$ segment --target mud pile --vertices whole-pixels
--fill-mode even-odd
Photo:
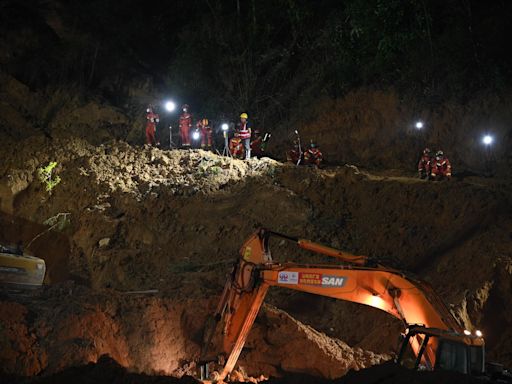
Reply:
[[[133,295],[121,295],[114,293],[94,293],[82,287],[67,283],[28,296],[11,298],[5,296],[1,303],[1,318],[4,328],[0,358],[3,372],[24,376],[34,376],[42,372],[54,373],[69,367],[97,361],[100,356],[107,354],[123,366],[130,367],[132,371],[181,375],[189,368],[183,362],[187,357],[190,361],[198,352],[198,347],[190,336],[191,330],[182,320],[193,307],[190,303]],[[198,328],[199,323],[191,323]]]
[[[71,382],[79,384],[93,383],[98,384],[126,383],[137,384],[151,384],[155,383],[164,384],[196,384],[199,382],[191,377],[175,378],[177,377],[159,375],[155,376],[130,372],[114,360],[108,356],[105,355],[100,357],[97,363],[91,363],[74,367],[68,368],[58,373],[44,377],[39,377],[31,378],[12,375],[0,375],[0,381],[11,384],[17,383],[18,384],[59,384],[63,384]]]
[[[246,347],[246,351],[242,355],[239,364],[250,376],[256,376],[263,371],[267,377],[279,377],[285,372],[308,374],[314,376],[333,379],[343,376],[351,370],[358,370],[378,364],[390,359],[389,355],[378,354],[359,348],[351,348],[344,342],[338,339],[331,338],[294,319],[285,312],[266,305],[266,307],[252,331]],[[301,350],[306,353],[296,353]],[[278,361],[279,365],[274,364]]]
[[[349,165],[325,169],[299,168],[265,159],[246,162],[227,159],[202,151],[168,151],[145,147],[136,148],[115,140],[98,147],[80,139],[32,137],[17,144],[4,143],[0,173],[1,224],[0,241],[30,245],[29,251],[47,260],[49,284],[57,284],[39,298],[2,300],[3,307],[17,319],[0,340],[10,340],[2,349],[9,372],[30,374],[55,371],[96,360],[107,352],[123,365],[140,372],[187,373],[201,340],[201,329],[205,314],[211,312],[242,242],[259,226],[324,243],[357,254],[367,254],[386,264],[411,271],[430,282],[466,326],[484,331],[490,357],[510,365],[512,349],[507,341],[511,323],[505,310],[512,302],[510,291],[512,276],[510,186],[498,180],[466,177],[447,183],[426,183],[400,171],[370,172]],[[260,316],[239,365],[255,376],[305,371],[328,378],[338,377],[351,368],[362,368],[378,362],[394,348],[401,325],[383,313],[365,307],[286,290],[271,290],[267,300],[325,336],[281,313],[268,311]],[[275,260],[314,263],[333,262],[328,258],[298,250],[294,245],[276,241],[271,244]],[[55,171],[62,181],[48,193],[37,177],[37,169],[52,160],[58,163]],[[58,232],[42,223],[65,212],[68,220]],[[157,290],[156,297],[135,299],[129,291]],[[72,294],[58,287],[69,278],[88,291],[72,288]],[[158,339],[165,351],[150,346]],[[163,339],[177,337],[172,347]],[[151,364],[137,349],[154,358]]]
[[[206,318],[215,304],[215,300],[180,300],[136,293],[122,294],[111,292],[96,293],[70,282],[27,295],[19,296],[4,296],[0,302],[0,319],[3,324],[0,353],[0,362],[4,373],[30,377],[43,373],[48,374],[59,372],[69,367],[97,361],[104,355],[109,355],[122,366],[133,372],[178,376],[198,374],[195,363],[199,357],[202,328]],[[340,377],[352,369],[359,369],[379,363],[390,358],[357,348],[353,349],[340,340],[332,339],[295,320],[282,311],[266,305],[258,319],[239,363],[239,371],[250,376],[260,376],[263,372],[268,376],[279,376],[287,372],[307,372],[323,377]],[[296,354],[297,350],[307,350],[309,354]]]
[[[48,88],[35,90],[30,88],[12,76],[0,70],[0,130],[4,139],[23,140],[35,135],[43,135],[48,138],[55,137],[82,137],[97,145],[112,139],[121,139],[126,140],[135,125],[139,127],[140,122],[135,120],[119,109],[111,106],[101,99],[82,96],[80,91],[72,87]]]

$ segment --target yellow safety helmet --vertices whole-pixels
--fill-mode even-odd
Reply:
[[[204,118],[202,121],[202,124],[205,126],[207,126],[209,122],[208,119]]]
[[[242,113],[240,116],[240,118],[243,118],[248,119],[248,114],[246,113]]]

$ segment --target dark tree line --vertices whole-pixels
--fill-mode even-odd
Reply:
[[[195,0],[179,2],[128,0],[123,1],[103,0],[78,1],[52,0],[0,1],[1,49],[0,65],[35,88],[70,83],[87,92],[101,92],[114,103],[121,103],[130,83],[135,79],[150,76],[157,85],[188,101],[206,114],[246,110],[258,116],[261,124],[306,114],[309,106],[319,97],[338,97],[357,87],[394,87],[403,92],[430,100],[449,97],[466,98],[483,89],[499,92],[511,86],[511,62],[508,51],[512,29],[512,2],[505,0],[316,0]],[[62,24],[56,29],[55,18]]]

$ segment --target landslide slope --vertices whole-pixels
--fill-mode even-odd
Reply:
[[[61,232],[46,231],[30,244],[29,251],[48,260],[48,284],[57,284],[70,279],[97,292],[120,292],[156,289],[165,309],[180,300],[189,300],[183,308],[202,308],[196,322],[200,321],[221,291],[225,276],[244,239],[260,226],[322,242],[352,252],[376,257],[393,266],[407,269],[430,281],[466,326],[480,328],[486,333],[490,355],[507,364],[512,363],[512,348],[507,341],[511,322],[504,310],[511,302],[512,262],[509,187],[492,180],[468,178],[447,183],[426,183],[391,170],[385,174],[372,174],[352,166],[343,166],[326,169],[299,168],[266,159],[245,162],[223,158],[203,151],[166,151],[147,147],[137,148],[115,141],[95,147],[80,139],[51,139],[34,136],[15,146],[5,143],[0,171],[1,222],[0,241],[27,244],[46,228],[42,223],[64,212],[68,221]],[[374,309],[283,290],[270,292],[269,301],[312,327],[349,344],[378,352],[389,352],[394,346],[400,325]],[[301,348],[285,352],[288,362],[275,355],[267,365],[263,345],[256,343],[248,359],[255,373],[296,371]],[[272,244],[274,258],[284,261],[327,262],[326,258],[298,250],[290,244],[276,242]],[[58,161],[56,172],[62,180],[49,194],[37,178],[37,169],[51,161]],[[146,366],[116,344],[120,361],[145,372]],[[46,320],[40,307],[25,303],[31,324]],[[101,348],[93,349],[94,353],[73,353],[85,362],[98,358]],[[58,361],[59,350],[49,348],[47,361]],[[36,338],[59,338],[55,332],[42,335],[34,332]],[[273,342],[266,333],[264,317],[260,338]],[[317,373],[325,377],[335,377],[326,368]],[[187,340],[198,340],[197,331],[186,336]],[[180,316],[181,321],[192,322],[189,317]],[[16,351],[16,344],[9,343],[9,348]],[[21,324],[28,317],[19,315]]]

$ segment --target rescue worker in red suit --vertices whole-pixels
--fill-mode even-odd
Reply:
[[[431,167],[431,178],[434,180],[440,180],[445,178],[450,181],[452,175],[451,164],[447,157],[445,157],[443,151],[440,150],[436,152],[435,159],[432,160]]]
[[[297,140],[293,140],[294,147],[295,148],[290,150],[286,153],[287,161],[291,162],[298,165],[299,159],[302,160],[302,151]]]
[[[180,116],[179,121],[179,126],[181,138],[182,146],[186,148],[190,148],[190,132],[192,125],[193,116],[189,112],[189,105],[185,103],[182,107],[183,112]]]
[[[196,126],[199,131],[201,134],[201,148],[210,150],[212,147],[212,128],[210,127],[208,119],[204,118],[203,119],[197,122]]]
[[[418,164],[418,170],[419,178],[422,179],[426,178],[430,178],[431,165],[432,161],[432,156],[431,152],[429,148],[425,148],[421,157]]]
[[[246,160],[250,159],[251,155],[251,149],[250,145],[251,135],[251,126],[249,122],[247,113],[242,113],[240,116],[240,121],[237,126],[237,130],[239,134],[239,137],[242,141],[245,153],[245,158]]]
[[[235,131],[234,136],[230,141],[229,144],[229,150],[233,158],[242,159],[244,158],[244,149],[243,145],[239,132]]]
[[[252,154],[257,157],[261,157],[263,154],[263,138],[260,133],[259,129],[255,129],[254,132],[254,136],[250,143],[251,153]]]
[[[156,138],[155,140],[156,130],[156,125],[159,121],[159,115],[155,113],[154,114],[153,108],[151,105],[147,107],[146,113],[147,111],[146,120],[147,120],[146,127],[146,144],[153,145],[157,145]]]
[[[317,167],[321,164],[323,160],[323,156],[321,152],[313,141],[311,141],[310,145],[310,149],[309,147],[304,154],[304,160],[306,164],[316,165]]]

